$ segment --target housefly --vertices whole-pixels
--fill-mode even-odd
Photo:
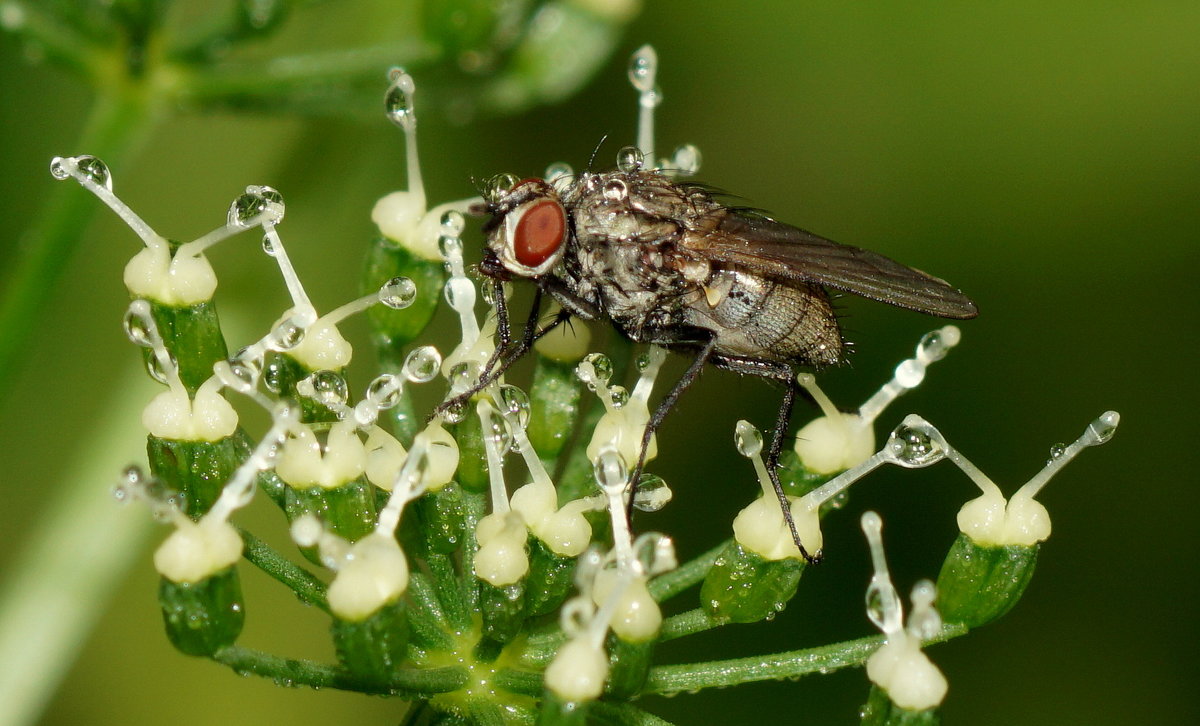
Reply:
[[[977,315],[975,303],[947,282],[870,251],[838,243],[775,220],[758,211],[727,205],[706,186],[677,180],[678,174],[664,168],[648,168],[638,147],[621,149],[616,170],[520,180],[511,175],[496,176],[487,185],[483,204],[475,211],[491,216],[484,226],[486,246],[480,272],[494,284],[501,344],[475,390],[481,389],[524,353],[539,334],[536,315],[545,294],[562,305],[556,324],[570,317],[608,322],[634,342],[658,345],[692,357],[689,368],[651,415],[630,481],[637,483],[651,436],[680,395],[706,365],[781,382],[785,388],[768,455],[768,469],[797,546],[804,557],[813,562],[798,536],[775,469],[798,388],[796,368],[832,366],[844,360],[845,344],[830,298],[830,289],[852,293],[895,306],[945,318],[964,319]],[[513,340],[500,287],[502,280],[530,279],[538,291],[522,340]],[[642,92],[643,131],[652,127],[643,121],[658,100],[645,101],[658,90],[640,83],[631,65],[631,77]],[[652,137],[643,132],[639,147],[652,147]]]

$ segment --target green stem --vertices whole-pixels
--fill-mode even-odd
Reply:
[[[881,635],[814,648],[761,656],[693,664],[662,666],[651,669],[644,693],[674,694],[683,691],[692,692],[705,688],[733,686],[757,681],[790,679],[814,673],[825,674],[845,667],[862,665],[866,660],[882,643],[884,639]],[[941,642],[967,633],[966,626],[956,623],[943,625],[942,632],[925,643]]]
[[[89,77],[94,75],[96,48],[89,39],[35,3],[11,0],[7,4],[6,11],[20,17],[20,22],[6,29],[35,43],[38,50],[46,60],[66,68],[81,77]]]
[[[652,597],[659,602],[665,601],[695,585],[703,580],[720,554],[729,545],[729,540],[725,540],[706,552],[673,570],[653,579],[648,585],[648,589]]]
[[[385,685],[364,681],[337,667],[299,659],[284,658],[234,646],[218,651],[212,659],[227,666],[240,674],[250,674],[273,678],[278,683],[291,686],[300,685],[318,688],[329,688],[375,694],[392,695],[411,698],[457,690],[465,685],[468,676],[464,669],[451,667],[423,670],[401,670],[394,673],[390,682]]]
[[[664,642],[725,625],[727,621],[715,618],[703,608],[695,608],[695,609],[666,618],[662,624],[658,641]]]
[[[274,579],[291,589],[303,603],[317,607],[327,613],[330,612],[326,597],[327,586],[315,575],[287,559],[263,541],[244,529],[238,529],[245,545],[243,556],[250,562]]]
[[[623,726],[672,726],[671,722],[667,721],[627,703],[612,703],[600,701],[589,704],[589,715],[594,716],[599,723]]]
[[[40,311],[55,291],[56,283],[86,228],[87,221],[101,205],[73,182],[58,183],[40,210],[32,226],[23,237],[16,259],[0,288],[0,370],[0,396],[14,379],[12,372],[19,358],[27,353],[28,338],[41,317]],[[152,126],[156,117],[140,88],[128,87],[117,93],[99,97],[80,137],[69,152],[91,154],[120,167],[131,151]],[[46,183],[54,183],[47,171]]]

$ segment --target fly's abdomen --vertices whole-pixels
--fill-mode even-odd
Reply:
[[[817,366],[833,365],[840,361],[843,346],[840,332],[826,292],[821,287],[774,280],[735,269],[714,270],[698,298],[686,306],[685,318],[689,324],[713,330],[717,337],[716,352],[726,355]]]

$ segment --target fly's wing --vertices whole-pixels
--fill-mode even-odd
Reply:
[[[850,292],[885,303],[944,318],[965,319],[977,316],[977,309],[973,301],[947,282],[868,250],[841,244],[761,216],[726,208],[717,211],[683,236],[683,247],[703,258],[739,265],[766,276],[822,285]]]

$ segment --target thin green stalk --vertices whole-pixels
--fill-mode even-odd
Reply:
[[[326,597],[327,586],[315,575],[295,564],[276,551],[263,541],[244,529],[238,529],[245,545],[243,557],[273,578],[291,589],[302,602],[319,608],[327,613],[330,612]]]
[[[613,703],[598,701],[589,705],[589,715],[593,716],[601,723],[622,726],[672,726],[671,722],[667,721],[627,703]]]
[[[12,371],[18,359],[27,351],[28,339],[40,318],[39,311],[55,291],[56,283],[86,229],[88,220],[103,205],[73,182],[55,182],[46,170],[45,183],[54,187],[29,230],[22,236],[16,259],[0,287],[0,371],[0,397],[14,378]],[[79,140],[64,153],[89,153],[119,167],[153,126],[157,117],[141,89],[130,87],[117,94],[99,97]]]
[[[706,688],[733,686],[757,681],[790,679],[814,673],[826,674],[845,667],[862,665],[866,660],[883,642],[883,636],[880,635],[818,647],[769,655],[692,664],[661,666],[652,668],[644,691],[648,693],[673,694],[683,691],[692,692]],[[968,631],[962,624],[946,624],[938,636],[925,642],[939,642],[963,635]]]
[[[685,563],[681,566],[654,579],[648,583],[648,589],[652,597],[659,602],[664,601],[697,584],[703,580],[720,554],[729,545],[729,540],[724,540],[712,549]]]
[[[329,688],[373,694],[394,695],[412,698],[424,695],[454,691],[464,686],[467,680],[467,673],[463,668],[451,667],[422,670],[402,670],[394,673],[390,682],[385,685],[362,680],[337,667],[300,659],[283,658],[235,646],[221,650],[213,656],[213,660],[228,666],[240,674],[251,674],[271,678],[281,685]]]
[[[728,622],[714,617],[701,607],[669,617],[664,620],[660,630],[659,641],[663,642],[719,627]]]

